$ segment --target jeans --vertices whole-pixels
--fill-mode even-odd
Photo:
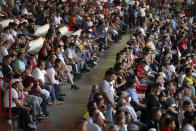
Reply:
[[[55,93],[57,100],[60,98],[60,89],[58,85],[59,84],[54,84]]]
[[[46,100],[49,101],[50,101],[52,97],[52,100],[56,100],[55,92],[54,88],[53,88],[48,84],[46,84],[42,86],[42,88],[47,90],[48,91],[50,95],[48,99]]]
[[[78,65],[73,62],[71,63],[72,69],[74,72],[79,73],[79,70]]]
[[[26,97],[25,100],[28,104],[32,106],[33,114],[34,115],[39,115],[42,111],[41,106],[40,106],[42,102],[42,98],[37,96],[31,95],[29,96],[31,97]]]
[[[109,124],[112,125],[113,123],[113,119],[112,110],[112,106],[108,103],[106,104],[107,108],[106,113],[107,113],[108,119]]]
[[[80,72],[81,69],[84,69],[84,60],[80,61],[80,59],[77,63],[78,71]]]

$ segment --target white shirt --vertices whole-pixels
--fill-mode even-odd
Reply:
[[[18,99],[18,94],[16,90],[16,89],[11,88],[11,93],[12,93],[11,97],[12,95],[11,103],[11,107],[16,107],[16,105],[14,101],[12,100],[17,99]],[[5,108],[9,108],[9,90],[7,89],[5,93],[4,100],[4,104]]]
[[[64,64],[65,62],[64,57],[62,52],[61,51],[58,55],[58,57]]]
[[[142,32],[142,34],[145,38],[146,36],[146,35],[145,31],[142,27],[138,29]]]
[[[92,27],[93,26],[93,22],[91,21],[90,21],[86,23],[89,25],[87,26]]]
[[[192,0],[187,0],[187,4],[190,5],[194,3]]]
[[[93,124],[88,125],[87,130],[88,131],[103,131],[101,129],[97,124],[93,123]]]
[[[32,76],[36,81],[37,79],[37,81],[41,79],[45,84],[45,80],[44,76],[46,73],[46,71],[45,70],[41,70],[37,67],[33,70],[32,75]]]
[[[22,9],[22,15],[28,15],[28,12],[26,8]]]
[[[186,124],[182,130],[183,131],[195,131],[194,127],[192,125],[188,124]]]
[[[184,117],[184,112],[185,111],[181,110],[178,115],[178,122],[180,126],[181,129],[183,123]]]
[[[184,80],[184,79],[186,76],[187,75],[183,73],[182,72],[178,78],[178,82],[180,87],[182,87]]]
[[[104,19],[104,15],[102,14],[100,14],[101,19]]]
[[[18,33],[14,30],[11,31],[12,36],[17,36]]]
[[[170,70],[172,73],[176,72],[175,69],[174,65],[170,65]]]
[[[159,72],[160,75],[164,78],[166,78],[166,76],[164,72]]]
[[[61,24],[62,17],[61,19],[60,15],[58,18],[58,16],[54,16],[54,21],[55,19],[56,24]]]
[[[4,82],[5,81],[1,80],[0,85],[2,90],[4,90]],[[0,77],[3,77],[3,74],[1,70],[0,73]]]
[[[90,115],[87,120],[88,125],[93,124],[93,119]]]
[[[15,18],[14,23],[18,25],[20,24],[20,21],[17,19],[16,20]]]
[[[0,46],[0,63],[2,63],[3,57],[9,54],[8,53],[8,52],[6,48],[2,46]]]
[[[120,12],[121,10],[121,6],[116,6],[116,7]]]
[[[140,8],[140,13],[142,17],[145,17],[146,15],[145,9],[146,10],[147,9],[143,8]]]
[[[64,53],[65,53],[65,55],[68,59],[72,59],[73,58],[73,54],[70,48],[67,48]]]
[[[126,111],[130,113],[133,123],[134,122],[139,121],[137,119],[137,115],[133,107],[128,105],[125,107],[120,107],[120,110],[122,110],[126,112]]]
[[[53,84],[59,84],[59,81],[55,79],[56,72],[54,68],[52,67],[50,68],[49,68],[45,71],[47,72],[49,76],[52,81]]]
[[[13,34],[8,34],[4,33],[2,37],[2,39],[3,41],[10,40],[10,39],[14,41],[15,41],[15,40],[12,35]]]
[[[134,5],[135,2],[132,0],[128,0],[128,5]]]
[[[153,42],[151,41],[149,42],[148,42],[151,46],[152,50],[155,50],[156,48]]]

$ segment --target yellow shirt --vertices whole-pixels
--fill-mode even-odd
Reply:
[[[88,119],[89,117],[89,112],[86,112],[83,116],[84,119]]]
[[[188,81],[191,86],[195,83],[196,83],[196,79],[191,76],[188,77],[187,75],[184,80]]]

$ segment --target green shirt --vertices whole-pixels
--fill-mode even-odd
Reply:
[[[25,65],[24,61],[22,61],[18,59],[14,62],[14,66],[13,64],[14,68],[13,66],[14,72],[17,72],[22,71],[22,73],[25,69]]]

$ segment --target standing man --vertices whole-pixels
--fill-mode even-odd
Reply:
[[[108,118],[109,124],[113,124],[112,108],[116,109],[114,108],[116,108],[114,101],[114,97],[115,95],[113,86],[113,82],[116,78],[116,73],[113,69],[109,69],[105,74],[105,78],[102,81],[100,86],[100,90],[104,98],[107,108],[107,110],[106,110]]]

